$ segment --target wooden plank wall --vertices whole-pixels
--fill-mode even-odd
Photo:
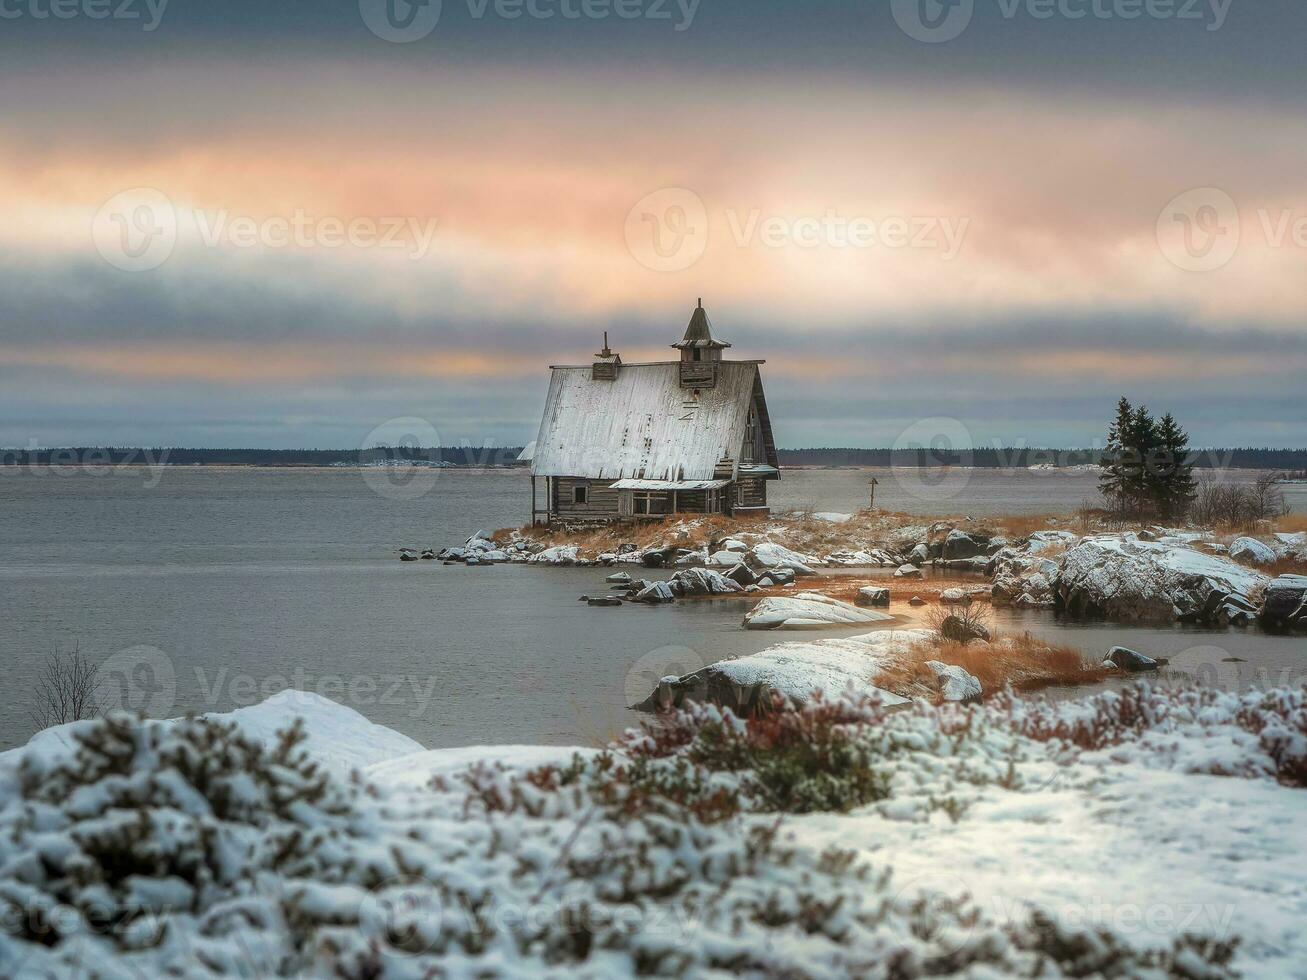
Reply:
[[[559,477],[552,481],[554,488],[553,511],[560,517],[566,517],[597,519],[615,518],[619,516],[619,491],[610,489],[613,481],[594,481],[583,479]],[[579,485],[589,486],[588,502],[584,504],[573,503],[573,488]]]

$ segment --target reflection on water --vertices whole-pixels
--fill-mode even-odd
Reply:
[[[488,742],[573,743],[603,740],[639,719],[624,707],[660,676],[795,638],[739,629],[747,601],[731,600],[652,607],[591,608],[575,602],[578,595],[602,592],[605,570],[398,563],[397,548],[458,543],[472,531],[521,524],[529,509],[529,482],[521,472],[442,471],[431,492],[412,501],[377,493],[353,470],[178,469],[165,471],[154,488],[132,470],[105,475],[10,472],[0,474],[0,586],[6,617],[0,648],[7,697],[0,699],[0,749],[21,743],[31,734],[30,699],[42,661],[53,647],[74,647],[112,668],[119,687],[168,713],[231,709],[289,686],[318,691],[432,747]],[[1047,612],[1000,611],[1000,628],[1026,630],[1100,654],[1117,642],[1172,661],[1171,673],[1207,674],[1229,687],[1261,676],[1275,682],[1301,680],[1305,642],[1257,633],[1058,625]],[[1092,487],[1093,477],[976,473],[953,512],[1050,511],[1073,508]],[[781,480],[774,502],[846,512],[860,505],[869,471],[796,471]],[[878,504],[919,511],[886,470],[878,488]]]

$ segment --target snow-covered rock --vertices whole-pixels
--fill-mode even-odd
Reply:
[[[743,562],[739,562],[724,573],[729,578],[741,585],[746,587],[757,583],[758,579],[758,575]]]
[[[795,573],[791,568],[778,568],[770,570],[758,576],[757,584],[763,587],[782,586],[793,584],[795,580]]]
[[[992,597],[999,601],[1020,602],[1025,606],[1048,606],[1053,604],[1053,584],[1058,575],[1059,567],[1055,561],[1037,555],[1022,554],[1011,549],[1004,549],[991,560],[990,568],[993,579],[991,591]]]
[[[868,585],[860,588],[858,595],[855,601],[856,605],[866,607],[888,607],[890,603],[890,590],[885,587]]]
[[[819,512],[812,515],[814,519],[836,524],[848,522],[852,518],[852,514],[833,512]]]
[[[743,623],[746,629],[812,629],[893,621],[893,617],[812,592],[802,592],[792,596],[764,598],[745,615]]]
[[[943,543],[940,557],[945,560],[968,559],[983,555],[988,547],[990,541],[987,537],[979,535],[973,535],[959,529],[953,529],[948,534]]]
[[[710,566],[722,568],[730,568],[739,563],[741,557],[740,553],[728,550],[723,550],[710,554],[706,563]]]
[[[1267,576],[1222,558],[1185,548],[1112,536],[1087,538],[1063,557],[1056,587],[1057,606],[1076,616],[1096,616],[1123,621],[1189,621],[1209,623],[1229,622],[1233,610],[1253,610],[1250,597],[1260,592],[1268,582]]]
[[[946,664],[939,661],[927,661],[924,665],[935,673],[941,698],[946,701],[961,701],[979,698],[983,692],[980,681],[960,666]]]
[[[610,583],[625,584],[629,585],[632,581],[630,574],[625,571],[620,571],[606,577],[606,582]]]
[[[1117,645],[1110,650],[1104,662],[1127,672],[1135,672],[1156,671],[1160,666],[1158,661],[1131,649]]]
[[[1271,547],[1255,538],[1244,536],[1236,539],[1230,544],[1228,553],[1231,559],[1245,564],[1256,565],[1271,565],[1277,560],[1277,554]]]
[[[676,596],[668,582],[661,581],[644,584],[636,593],[630,601],[649,604],[662,604],[675,602]]]
[[[962,588],[950,588],[940,592],[940,601],[946,604],[965,604],[971,601],[970,597]]]
[[[684,676],[664,678],[646,701],[634,706],[637,710],[652,710],[676,706],[687,700],[717,704],[742,712],[769,704],[773,692],[796,702],[804,702],[818,690],[833,696],[848,691],[856,697],[879,697],[885,705],[906,704],[907,699],[876,688],[870,680],[881,670],[893,664],[914,644],[929,641],[930,634],[923,630],[875,632],[861,636],[784,643],[738,659],[721,661]]]
[[[1072,532],[1063,530],[1036,531],[1030,535],[1024,548],[1026,553],[1035,555],[1065,547],[1070,547],[1080,540],[1079,536]]]
[[[904,564],[897,569],[894,574],[894,578],[923,578],[921,570],[913,564]]]
[[[578,546],[555,546],[541,551],[527,559],[529,563],[538,564],[546,564],[560,566],[568,566],[577,564],[579,550]]]
[[[750,554],[754,564],[764,569],[787,568],[793,571],[796,575],[811,576],[816,574],[810,566],[814,559],[799,554],[781,545],[770,542],[762,542],[753,546]]]
[[[680,596],[693,596],[722,595],[736,593],[742,590],[741,584],[718,572],[705,568],[690,568],[676,572],[668,584],[672,592]]]
[[[1307,628],[1307,576],[1285,574],[1267,584],[1259,617],[1263,625],[1274,629],[1295,628]]]

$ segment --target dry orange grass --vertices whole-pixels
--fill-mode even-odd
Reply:
[[[1283,557],[1268,565],[1257,566],[1256,570],[1273,577],[1289,574],[1300,575],[1307,574],[1307,561],[1288,557]]]
[[[545,546],[576,545],[585,553],[592,555],[614,550],[621,544],[630,543],[641,549],[666,544],[693,549],[734,532],[748,529],[748,523],[720,515],[680,515],[676,517],[653,521],[626,521],[586,528],[567,529],[560,527],[522,527],[520,534]],[[692,527],[677,527],[683,523],[693,523]]]
[[[1302,532],[1307,531],[1307,513],[1291,513],[1276,520],[1276,530],[1289,533]]]
[[[1078,519],[1075,515],[1043,513],[1044,514],[1014,515],[989,519],[1009,539],[1024,538],[1037,531],[1046,531],[1052,529],[1069,529],[1076,526]]]
[[[992,644],[926,643],[914,645],[898,663],[878,674],[874,681],[877,686],[905,696],[930,697],[935,691],[935,674],[924,664],[933,660],[962,667],[979,680],[986,697],[1010,685],[1017,690],[1028,691],[1050,686],[1099,683],[1110,673],[1073,647],[1052,644],[1024,633],[1016,636],[998,638]]]

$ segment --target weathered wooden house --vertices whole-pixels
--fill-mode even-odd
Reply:
[[[676,513],[714,513],[767,516],[767,483],[779,477],[777,457],[760,374],[761,360],[725,361],[722,353],[732,345],[713,338],[708,318],[700,300],[681,341],[670,346],[679,351],[679,360],[626,364],[607,344],[590,365],[554,366],[538,438],[522,455],[531,461],[533,523],[652,519]]]

